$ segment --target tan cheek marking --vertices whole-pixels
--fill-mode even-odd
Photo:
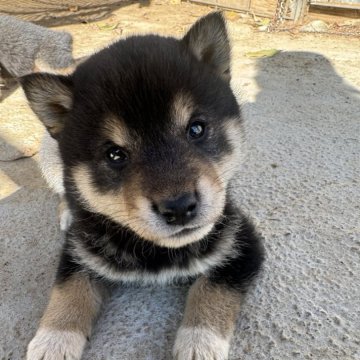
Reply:
[[[224,285],[213,284],[205,277],[200,277],[190,289],[187,301],[185,313],[181,327],[201,327],[209,329],[215,333],[225,338],[227,338],[231,336],[234,329],[237,316],[240,309],[241,295],[240,293],[228,288]]]
[[[233,176],[234,173],[236,169],[236,158],[233,153],[229,155],[227,155],[221,159],[221,161],[216,164],[217,172],[218,176],[218,180],[221,184],[222,187],[226,188],[227,185],[229,181]]]
[[[120,216],[126,215],[127,211],[125,204],[124,195],[120,189],[116,194],[112,193],[104,194],[99,192],[93,184],[91,175],[89,170],[86,165],[79,165],[72,169],[73,178],[82,200],[85,207],[92,211],[107,215],[113,217],[114,212]]]
[[[123,186],[117,193],[111,192],[105,194],[98,191],[92,183],[90,172],[86,165],[78,165],[72,169],[73,178],[80,196],[80,200],[88,210],[108,216],[113,220],[125,226],[127,226],[140,235],[143,234],[145,235],[143,222],[139,216],[139,206],[144,206],[139,200],[139,188],[135,179],[130,186]]]
[[[218,164],[199,164],[200,172],[201,176],[199,177],[198,184],[204,188],[205,188],[208,193],[210,189],[212,194],[216,196],[216,201],[221,200],[225,196],[226,184],[222,181],[221,174],[218,168]]]
[[[189,121],[192,114],[194,108],[193,101],[189,94],[182,93],[178,94],[177,94],[173,101],[172,109],[171,114],[172,114],[172,118],[177,128],[184,129],[185,129]]]
[[[243,128],[238,119],[229,120],[224,125],[225,130],[228,140],[232,146],[232,152],[221,159],[216,165],[218,176],[219,181],[226,187],[229,181],[234,175],[238,167],[243,160],[244,156],[244,133]]]
[[[225,204],[225,200],[226,194],[225,189],[214,173],[213,176],[209,176],[209,172],[204,174],[199,177],[198,186],[198,190],[200,194],[201,198],[202,210],[199,215],[202,221],[206,223],[214,223],[218,220],[222,213]]]
[[[229,140],[233,145],[233,146],[238,148],[241,149],[241,147],[244,143],[245,139],[244,129],[240,119],[238,118],[231,118],[233,119],[228,119],[226,123],[224,125],[225,130]]]
[[[55,285],[51,294],[49,303],[40,323],[40,328],[49,328],[59,330],[80,332],[86,336],[90,335],[92,324],[100,308],[103,294],[101,288],[97,285],[89,280],[85,275],[78,274],[71,277],[60,285]]]

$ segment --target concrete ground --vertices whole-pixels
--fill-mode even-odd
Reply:
[[[282,360],[286,359],[353,360],[360,359],[360,228],[359,217],[360,191],[359,187],[360,173],[360,44],[359,39],[310,35],[273,34],[261,33],[232,15],[229,24],[233,40],[233,84],[243,105],[247,134],[248,156],[233,187],[236,199],[253,218],[264,239],[267,257],[264,273],[249,294],[242,308],[230,353],[230,360]],[[37,152],[43,129],[27,107],[23,94],[18,89],[0,103],[0,360],[23,360],[27,344],[35,333],[38,322],[45,307],[56,269],[62,238],[57,221],[58,198],[47,187],[37,167]],[[184,306],[187,287],[154,287],[123,287],[116,292],[100,317],[84,356],[84,360],[163,360],[171,359],[171,349]],[[75,56],[87,54],[124,34],[146,30],[179,35],[200,15],[208,12],[209,8],[186,4],[169,6],[155,0],[152,6],[143,8],[133,5],[119,9],[109,21],[121,24],[115,29],[103,31],[94,24],[76,24],[63,27],[74,35]],[[281,49],[281,53],[271,58],[249,59],[244,53],[269,48]]]

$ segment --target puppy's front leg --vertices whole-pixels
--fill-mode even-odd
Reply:
[[[93,321],[98,313],[102,302],[103,292],[100,284],[90,279],[88,275],[84,273],[77,272],[63,279],[57,281],[52,291],[49,303],[45,312],[41,320],[39,328],[35,336],[29,344],[27,354],[27,360],[76,360],[80,359],[87,340],[90,334]]]
[[[188,297],[183,321],[178,331],[173,352],[176,360],[223,360],[228,359],[229,344],[234,330],[237,316],[240,309],[242,298],[248,287],[261,268],[264,258],[263,245],[252,224],[243,216],[241,220],[241,225],[234,234],[234,256],[231,260],[211,271],[208,276],[201,276],[191,288]]]
[[[229,344],[235,325],[236,318],[240,308],[241,296],[240,292],[225,285],[212,282],[209,278],[203,276],[197,280],[190,290],[187,301],[184,318],[178,331],[173,352],[175,360],[226,360],[229,349]]]

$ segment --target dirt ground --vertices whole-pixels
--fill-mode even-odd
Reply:
[[[285,359],[350,360],[360,359],[359,349],[360,297],[358,279],[360,275],[359,207],[360,61],[360,38],[320,34],[260,32],[252,19],[226,12],[233,45],[232,72],[232,85],[243,108],[248,141],[249,155],[241,174],[235,195],[253,218],[264,238],[268,258],[264,274],[244,305],[230,353],[230,360],[281,360]],[[0,360],[19,360],[23,358],[26,345],[34,334],[52,284],[61,245],[59,228],[55,221],[58,198],[47,189],[36,164],[43,128],[28,107],[21,89],[17,88],[0,102],[0,281],[3,290],[0,295]],[[97,326],[84,358],[94,360],[169,360],[176,329],[180,320],[185,298],[185,289],[171,287],[164,289],[134,288],[119,292],[112,300]],[[135,3],[118,8],[108,19],[92,23],[81,23],[57,27],[74,35],[74,58],[88,55],[121,37],[149,32],[180,37],[201,16],[211,11],[210,7],[196,5],[185,2],[155,0],[148,6]],[[280,53],[270,58],[250,58],[247,53],[276,48]]]

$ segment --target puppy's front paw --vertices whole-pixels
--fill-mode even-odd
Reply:
[[[229,341],[214,332],[210,329],[202,327],[180,327],[177,334],[175,344],[173,350],[173,355],[175,360],[224,360],[228,359]]]
[[[27,355],[27,360],[80,360],[84,348],[86,343],[86,339],[85,336],[78,332],[72,331],[64,331],[45,328],[40,328],[28,346]]]

